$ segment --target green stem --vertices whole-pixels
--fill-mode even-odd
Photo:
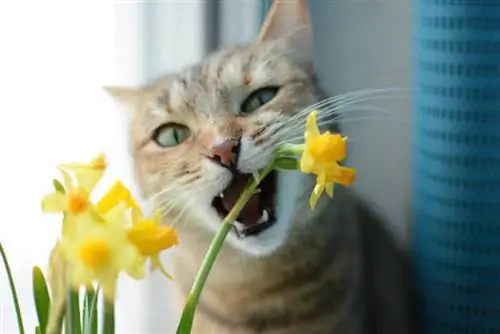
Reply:
[[[103,328],[102,333],[105,334],[114,334],[115,330],[115,317],[114,306],[113,302],[112,302],[105,300],[104,303],[104,311],[103,324]]]
[[[182,314],[176,334],[190,334],[192,329],[195,312],[202,291],[212,267],[223,245],[225,240],[240,212],[248,201],[253,195],[258,185],[254,177],[252,181],[242,193],[240,197],[223,221],[221,227],[215,236],[210,245],[200,268],[195,279]],[[273,169],[274,161],[259,174],[259,180],[261,180]]]
[[[84,304],[83,321],[83,334],[98,334],[98,318],[97,305],[99,294],[99,286],[95,290],[92,285],[86,287]]]
[[[305,144],[286,144],[282,146],[278,150],[277,154],[279,155],[292,156],[302,155],[304,151],[305,147]]]
[[[0,253],[2,257],[3,261],[10,287],[13,301],[16,313],[18,326],[19,334],[23,334],[25,333],[24,329],[23,320],[17,293],[12,275],[12,273],[8,262],[6,254],[1,243],[0,244]]]
[[[67,302],[66,321],[67,329],[70,334],[81,334],[81,323],[80,310],[79,295],[79,291],[74,291],[73,289],[69,288],[67,292]]]

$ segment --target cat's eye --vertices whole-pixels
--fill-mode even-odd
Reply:
[[[190,137],[190,130],[186,126],[174,123],[168,123],[159,127],[154,133],[152,138],[159,146],[164,148],[176,146],[180,144]]]
[[[241,113],[248,114],[253,112],[269,102],[276,96],[279,90],[279,87],[265,87],[256,90],[249,95],[244,101],[241,106]]]

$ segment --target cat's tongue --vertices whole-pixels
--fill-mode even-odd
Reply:
[[[234,180],[231,183],[228,187],[223,193],[222,203],[225,209],[229,212],[233,207],[243,191],[247,185],[250,178],[249,176],[235,176]],[[262,213],[260,200],[260,196],[258,194],[254,194],[248,201],[240,213],[237,220],[241,223],[248,226],[251,225],[256,224],[260,218]]]

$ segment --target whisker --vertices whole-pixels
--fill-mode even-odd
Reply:
[[[359,122],[366,121],[379,121],[400,122],[404,124],[411,124],[412,122],[411,120],[407,119],[399,119],[379,117],[371,117],[368,116],[364,117],[352,118],[350,119],[342,120],[342,124],[345,123]],[[305,136],[301,135],[299,136],[293,137],[283,140],[276,144],[277,147],[286,144],[290,144],[298,140],[303,140]],[[323,124],[318,123],[319,127]],[[350,142],[352,142],[351,139]]]
[[[281,127],[293,122],[301,121],[307,117],[312,110],[316,109],[320,110],[317,117],[325,117],[324,115],[329,113],[338,111],[340,109],[350,105],[362,102],[373,100],[389,99],[394,98],[402,98],[402,96],[387,95],[377,96],[365,95],[367,96],[361,96],[349,97],[342,100],[326,100],[314,108],[309,107],[300,112],[281,124]]]
[[[332,123],[339,118],[332,118],[332,116],[337,116],[349,112],[356,111],[364,111],[361,107],[354,109],[352,107],[348,108],[347,107],[360,102],[364,102],[372,100],[384,99],[388,96],[384,96],[378,97],[373,96],[362,99],[350,101],[339,105],[330,107],[326,109],[321,109],[317,117],[318,122],[329,118]],[[297,119],[294,124],[286,128],[285,133],[295,131],[300,128],[305,126],[305,119]],[[364,108],[371,109],[371,111],[377,111],[382,112],[388,114],[395,113],[386,109],[370,106],[372,107],[364,106]]]

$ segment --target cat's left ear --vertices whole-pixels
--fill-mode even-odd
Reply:
[[[113,86],[106,86],[102,88],[117,102],[128,107],[132,107],[137,104],[138,101],[143,97],[145,93],[141,89],[129,87]]]
[[[294,53],[303,61],[311,63],[313,62],[312,28],[310,22],[310,16],[307,4],[307,0],[274,0],[272,5],[262,26],[259,38],[259,42],[263,42],[275,40],[279,40],[286,44],[289,49]]]

